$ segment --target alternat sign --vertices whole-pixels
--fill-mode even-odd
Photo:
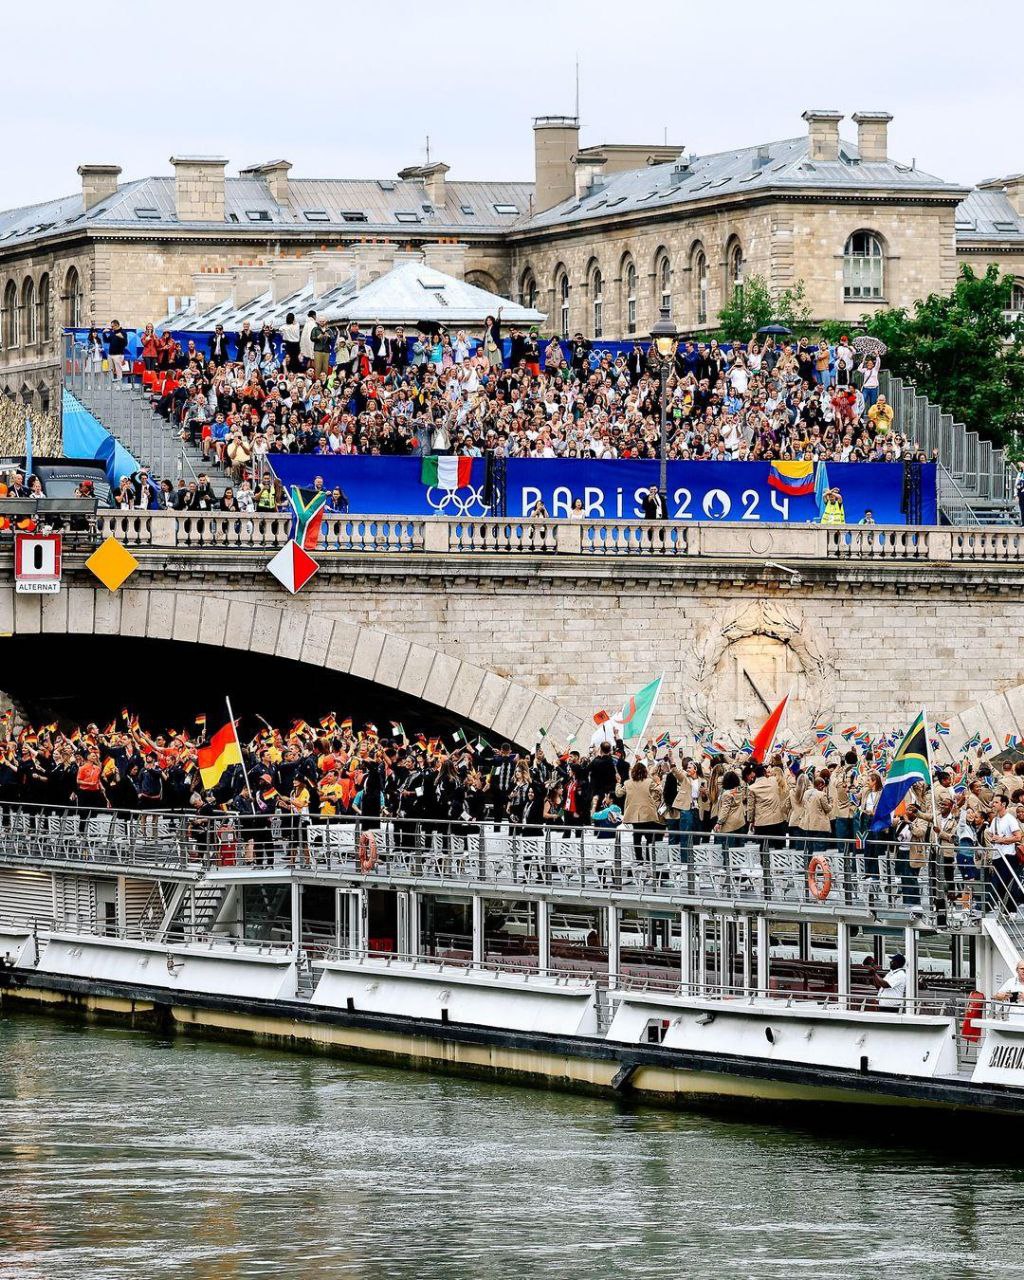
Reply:
[[[60,534],[40,534],[18,531],[14,536],[14,570],[16,592],[26,594],[54,594],[59,592],[61,583],[62,541]]]

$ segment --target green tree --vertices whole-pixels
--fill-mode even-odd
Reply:
[[[912,380],[922,393],[959,421],[1000,443],[1012,443],[1013,433],[1024,427],[1024,323],[1008,319],[1014,278],[1002,275],[994,263],[980,276],[965,265],[951,295],[933,294],[916,302],[912,313],[904,309],[888,309],[863,318],[864,331],[886,343],[888,350],[883,362],[893,374]]]
[[[760,328],[773,324],[780,324],[795,331],[807,329],[811,326],[811,316],[806,302],[804,282],[800,280],[791,288],[772,291],[763,276],[754,274],[748,277],[744,285],[735,289],[731,301],[718,313],[722,336],[731,341],[745,341]]]

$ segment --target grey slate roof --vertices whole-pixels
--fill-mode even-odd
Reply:
[[[444,207],[430,206],[423,179],[290,179],[288,206],[277,205],[265,180],[249,174],[225,177],[225,223],[242,230],[274,227],[276,231],[351,233],[494,235],[573,225],[595,219],[770,189],[924,191],[966,195],[957,213],[957,240],[1020,240],[1024,225],[1001,190],[967,189],[898,162],[860,163],[857,145],[843,140],[838,162],[810,162],[807,135],[689,159],[689,169],[679,175],[673,162],[615,174],[582,200],[571,199],[531,217],[534,184],[526,182],[446,182]],[[45,237],[70,233],[82,226],[156,232],[177,228],[206,229],[225,224],[179,223],[174,212],[175,177],[166,174],[122,183],[116,193],[84,213],[81,192],[0,213],[0,252]],[[517,211],[497,213],[495,205]]]
[[[671,163],[615,174],[582,200],[570,199],[517,224],[517,232],[586,221],[613,213],[617,216],[642,210],[658,210],[675,205],[774,188],[837,190],[869,189],[906,191],[941,190],[953,195],[966,189],[896,161],[861,163],[856,145],[842,141],[838,162],[810,161],[808,136],[793,138],[689,159],[689,166],[681,175]]]
[[[445,232],[496,234],[530,211],[533,188],[531,183],[497,182],[447,182],[444,206],[430,205],[423,180],[292,179],[288,206],[277,205],[264,180],[249,175],[225,178],[225,223],[253,229],[269,226],[307,232],[364,228],[368,231]],[[155,176],[123,183],[116,193],[84,212],[81,193],[0,213],[0,250],[8,244],[71,231],[81,225],[156,231],[184,226],[193,229],[224,224],[179,223],[175,214],[175,177]],[[513,208],[515,212],[498,212],[495,206]]]
[[[974,189],[958,207],[956,214],[956,239],[965,242],[988,240],[1001,240],[1019,243],[1024,242],[1024,218],[1017,214],[1003,190],[983,189]]]

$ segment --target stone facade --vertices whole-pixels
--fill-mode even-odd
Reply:
[[[740,204],[662,220],[583,228],[558,236],[518,238],[513,242],[511,272],[522,302],[536,286],[537,306],[547,312],[553,328],[595,334],[595,284],[599,274],[603,337],[617,339],[636,333],[646,338],[666,301],[679,328],[686,332],[718,328],[718,312],[732,296],[737,254],[747,275],[761,275],[774,290],[793,287],[802,279],[809,311],[817,318],[844,319],[853,324],[865,313],[885,306],[907,306],[930,291],[950,291],[957,273],[953,204],[890,204],[852,200],[841,203],[805,201],[744,207]],[[884,293],[880,299],[844,299],[844,247],[852,233],[867,229],[881,241],[884,257]],[[568,325],[562,321],[562,278],[569,280]],[[636,271],[636,291],[629,293],[630,267]],[[668,262],[667,294],[663,265]]]
[[[741,740],[787,690],[795,691],[787,733],[797,739],[822,717],[880,733],[907,722],[922,704],[934,718],[954,718],[953,747],[977,728],[1001,745],[1005,732],[1024,734],[1024,613],[1018,604],[1024,571],[1011,565],[804,565],[801,584],[765,583],[761,564],[577,565],[567,570],[547,563],[505,565],[483,560],[469,570],[438,557],[422,557],[415,571],[394,562],[368,567],[359,557],[326,561],[311,586],[292,600],[271,586],[243,555],[204,574],[198,556],[144,557],[143,567],[120,593],[110,594],[73,569],[63,592],[51,597],[15,595],[11,586],[0,587],[0,632],[123,635],[247,649],[349,673],[444,708],[501,735],[530,746],[544,727],[556,745],[575,733],[589,734],[590,717],[598,706],[615,712],[627,694],[663,671],[667,677],[658,710],[659,728],[681,733],[709,729]]]
[[[216,293],[219,277],[233,272],[239,288],[275,277],[302,286],[326,252],[349,252],[371,276],[403,253],[418,252],[443,270],[548,312],[548,327],[612,340],[648,334],[665,302],[682,332],[709,331],[739,282],[757,273],[777,290],[803,281],[812,316],[853,322],[880,306],[908,306],[928,292],[949,290],[962,263],[995,263],[1020,279],[1024,304],[1024,178],[994,180],[972,193],[887,159],[887,112],[857,112],[859,160],[841,139],[839,112],[804,112],[806,163],[795,168],[798,180],[774,186],[772,148],[800,158],[799,139],[706,158],[733,175],[704,185],[683,201],[639,203],[574,220],[570,203],[622,177],[645,185],[647,169],[669,185],[702,162],[675,145],[579,145],[579,123],[571,117],[540,117],[535,123],[536,183],[453,183],[444,163],[410,166],[395,181],[366,182],[295,180],[284,159],[255,165],[225,179],[223,158],[173,157],[174,176],[121,183],[117,165],[82,164],[80,195],[0,215],[0,394],[47,406],[57,402],[60,329],[69,325],[159,322],[183,298]],[[877,296],[845,296],[846,245],[854,233],[869,232],[880,249],[882,284]],[[330,205],[324,224],[308,219],[310,202]]]

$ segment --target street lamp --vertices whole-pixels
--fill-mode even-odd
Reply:
[[[667,505],[667,406],[666,402],[667,382],[669,364],[674,354],[678,335],[668,307],[661,306],[659,319],[651,331],[652,344],[659,359],[660,391],[660,461],[659,488]]]

